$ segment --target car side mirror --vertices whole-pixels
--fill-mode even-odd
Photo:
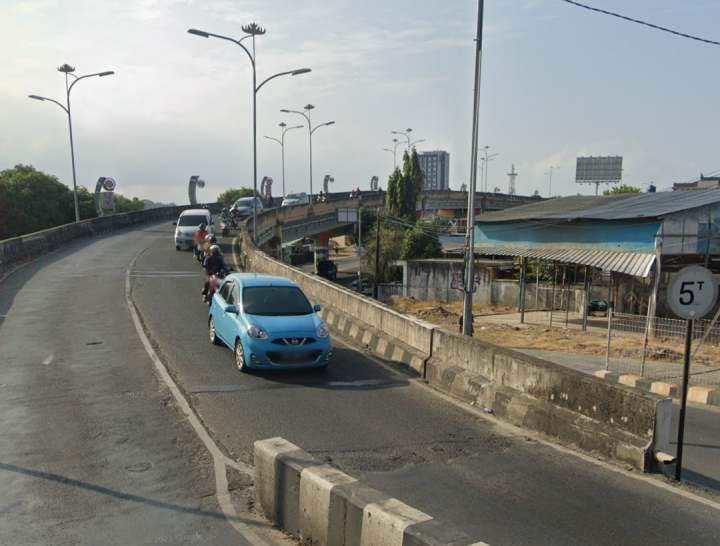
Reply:
[[[173,226],[177,226],[177,222],[173,222],[172,224]]]
[[[238,312],[236,306],[232,305],[226,305],[224,309],[224,312],[227,313],[237,314]]]
[[[319,304],[315,304],[313,308],[316,313],[321,311],[321,305]]]

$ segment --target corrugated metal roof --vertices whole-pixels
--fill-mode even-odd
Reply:
[[[591,266],[605,270],[641,277],[647,277],[655,260],[655,254],[618,252],[587,250],[570,250],[504,245],[476,245],[474,254],[479,255],[511,256],[550,260],[555,260],[566,263]],[[465,245],[450,243],[443,246],[443,250],[448,254],[464,254]]]
[[[671,213],[703,206],[720,202],[720,191],[703,190],[699,191],[624,194],[609,196],[574,196],[561,198],[520,206],[503,211],[484,214],[477,217],[477,224],[531,220],[572,220],[581,219],[614,220],[649,219],[662,217]]]

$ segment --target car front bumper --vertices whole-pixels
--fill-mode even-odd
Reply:
[[[243,344],[247,366],[256,369],[301,369],[326,367],[332,361],[332,346],[330,338],[318,339],[312,344],[294,346],[275,343],[269,339],[261,340],[253,339],[246,335]],[[295,338],[300,339],[310,334],[306,333],[299,333],[295,336],[286,333],[282,336],[290,339]]]

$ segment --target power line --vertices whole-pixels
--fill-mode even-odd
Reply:
[[[573,0],[559,0],[588,10],[597,12],[649,27],[658,30],[676,35],[685,38],[713,45],[717,45],[720,46],[720,42],[713,41],[690,35],[643,21],[635,19],[615,13],[601,9],[582,4]]]

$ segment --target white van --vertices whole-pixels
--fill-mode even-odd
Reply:
[[[193,249],[194,234],[198,231],[200,224],[206,224],[208,232],[214,233],[213,219],[210,213],[207,209],[189,209],[182,212],[179,217],[177,222],[173,222],[173,226],[177,226],[174,237],[175,241],[176,251],[185,248]]]

